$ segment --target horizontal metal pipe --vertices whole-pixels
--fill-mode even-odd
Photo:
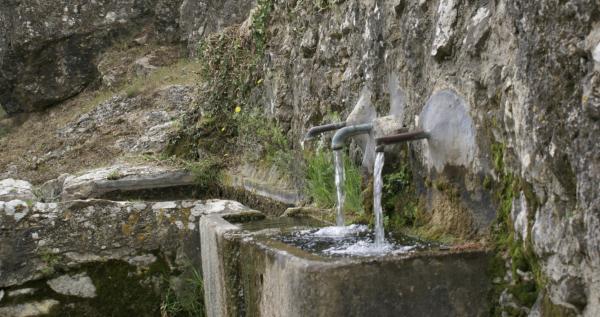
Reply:
[[[309,140],[314,138],[318,135],[329,131],[337,130],[346,126],[346,122],[340,122],[338,123],[334,123],[318,126],[313,127],[308,130],[304,138],[304,140]]]
[[[367,133],[371,131],[373,127],[373,123],[364,123],[366,124],[361,124],[349,126],[342,128],[337,131],[332,139],[332,150],[338,150],[343,148],[346,139],[352,136],[363,134]]]
[[[399,143],[429,138],[429,133],[425,131],[421,130],[416,131],[403,133],[391,136],[376,138],[376,146],[383,146],[396,143]]]

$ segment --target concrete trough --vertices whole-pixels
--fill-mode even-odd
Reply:
[[[271,238],[289,223],[293,224],[297,221],[281,221],[280,228],[273,227],[247,226],[257,217],[234,217],[215,214],[204,217],[200,220],[201,242],[207,316],[489,316],[488,294],[492,286],[487,271],[490,258],[489,252],[481,249],[433,251],[422,251],[400,255],[372,257],[328,257],[310,253]]]

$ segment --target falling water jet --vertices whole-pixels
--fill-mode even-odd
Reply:
[[[379,150],[376,154],[374,173],[374,205],[373,205],[375,217],[375,244],[378,248],[383,246],[385,242],[384,230],[383,225],[383,212],[381,203],[383,182],[382,179],[382,172],[384,164],[384,152]]]
[[[377,248],[381,248],[385,246],[385,236],[383,224],[383,212],[381,203],[383,182],[382,177],[382,172],[384,164],[385,146],[389,144],[406,142],[411,141],[425,139],[429,138],[429,133],[422,130],[401,133],[396,135],[381,137],[376,139],[376,156],[374,168],[374,203],[373,203],[375,218],[375,245]]]
[[[345,174],[343,162],[343,155],[341,150],[335,150],[334,153],[335,177],[336,193],[337,199],[336,212],[337,210],[336,219],[336,226],[341,227],[345,225],[344,211],[345,197],[344,183],[345,179]]]
[[[373,123],[365,123],[367,124],[362,124],[347,126],[338,130],[332,139],[332,149],[334,153],[335,175],[335,180],[337,199],[337,206],[336,225],[340,227],[345,225],[344,212],[345,195],[344,186],[345,172],[344,170],[342,150],[345,142],[349,137],[367,133],[371,131],[373,127]]]

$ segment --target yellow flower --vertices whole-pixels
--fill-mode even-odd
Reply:
[[[221,130],[221,132],[224,132],[225,131],[225,127],[222,127]]]
[[[235,113],[238,113],[242,111],[240,110],[242,110],[240,106],[237,106],[235,109]]]
[[[259,79],[257,82],[257,85],[260,85],[263,81],[263,79]]]

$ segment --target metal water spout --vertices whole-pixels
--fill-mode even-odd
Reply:
[[[342,149],[345,143],[348,138],[362,134],[366,134],[370,132],[373,127],[373,123],[363,123],[365,124],[360,124],[348,126],[338,130],[332,139],[332,150],[336,151]]]
[[[334,123],[323,125],[313,127],[308,130],[304,137],[303,141],[308,141],[313,139],[319,135],[326,132],[331,131],[337,130],[345,127],[346,126],[346,122],[341,122],[337,123]]]
[[[423,130],[417,130],[415,131],[405,132],[394,135],[380,137],[375,139],[376,143],[376,152],[383,152],[386,145],[406,142],[424,139],[428,139],[431,134]]]

